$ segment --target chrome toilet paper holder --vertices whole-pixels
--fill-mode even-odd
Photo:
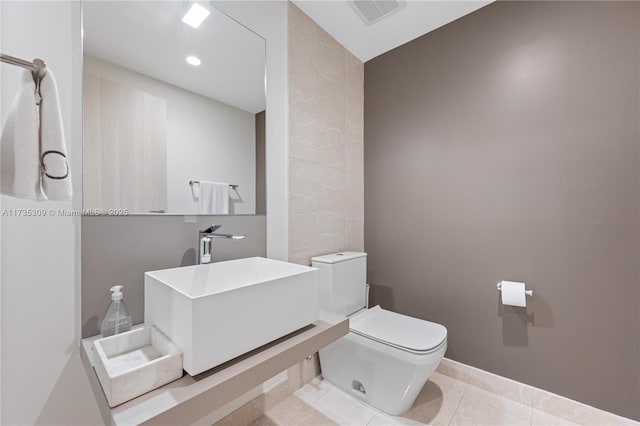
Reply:
[[[497,289],[497,291],[502,291],[502,282],[498,282],[496,287]],[[533,296],[533,290],[525,290],[525,294],[529,296]]]

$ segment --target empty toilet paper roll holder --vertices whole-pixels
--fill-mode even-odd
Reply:
[[[525,290],[525,294],[529,296],[533,296],[533,290]],[[502,291],[502,282],[497,283],[497,287],[496,285],[498,291]]]

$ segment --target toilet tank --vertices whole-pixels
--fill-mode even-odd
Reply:
[[[343,315],[349,315],[365,307],[366,303],[366,253],[358,252],[341,252],[312,258],[312,266],[318,268],[320,272],[319,283],[319,303],[321,308]]]

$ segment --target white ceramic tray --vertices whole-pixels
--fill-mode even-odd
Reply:
[[[114,407],[127,401],[182,377],[183,371],[183,358],[182,351],[166,336],[154,327],[145,327],[94,341],[93,349],[94,367],[110,407]]]

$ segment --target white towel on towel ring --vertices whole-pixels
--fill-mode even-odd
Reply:
[[[199,209],[199,213],[206,214],[216,214],[225,215],[229,214],[229,184],[227,183],[200,181]]]
[[[36,85],[30,71],[23,71],[20,88],[10,108],[1,136],[0,167],[0,191],[4,194],[20,198],[36,200],[46,200],[41,188],[39,126],[38,109],[36,103]]]
[[[36,200],[70,200],[72,196],[72,187],[57,87],[53,73],[48,68],[45,74],[40,77],[38,95],[38,86],[31,71],[23,71],[21,86],[10,109],[1,137],[0,168],[0,191],[4,194],[20,198]],[[39,110],[37,103],[40,99]]]
[[[71,200],[73,195],[70,170],[65,140],[64,131],[57,86],[55,78],[51,70],[47,69],[46,74],[41,78],[40,87],[40,93],[42,98],[40,106],[40,139],[42,171],[42,184],[43,190],[49,200]]]

